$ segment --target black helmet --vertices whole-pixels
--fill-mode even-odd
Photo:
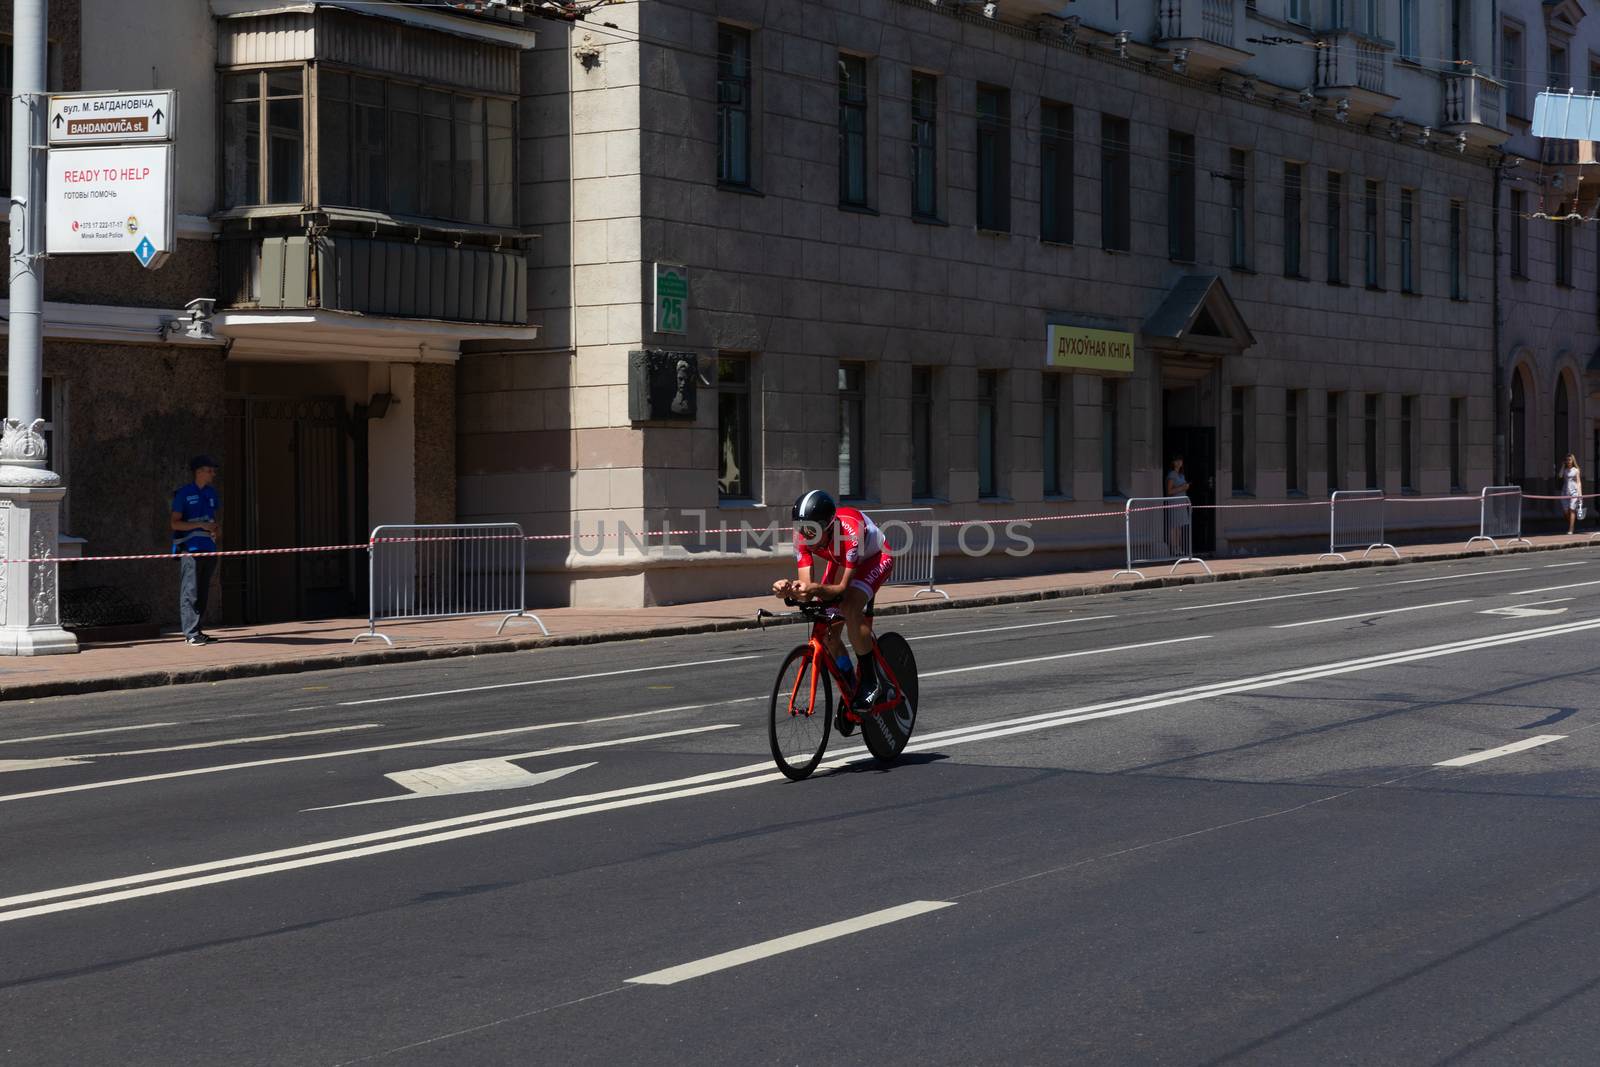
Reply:
[[[797,499],[792,510],[792,519],[801,530],[802,536],[809,542],[817,542],[832,523],[836,513],[836,504],[829,494],[821,490],[810,490]],[[809,531],[803,527],[813,527]]]

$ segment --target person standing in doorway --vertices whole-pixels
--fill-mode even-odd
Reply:
[[[1564,460],[1561,473],[1563,484],[1563,507],[1567,514],[1569,536],[1574,533],[1576,521],[1584,517],[1583,498],[1581,473],[1574,454],[1569,453]]]
[[[207,605],[211,581],[218,561],[215,556],[194,554],[216,552],[220,538],[220,497],[213,485],[218,469],[217,461],[207,455],[198,455],[191,460],[192,481],[175,492],[171,506],[172,551],[180,556],[180,619],[185,640],[189,645],[202,646],[212,640],[201,628]]]
[[[1190,522],[1190,509],[1186,507],[1169,507],[1166,517],[1165,526],[1169,548],[1177,557],[1190,555],[1187,533]],[[1184,457],[1176,454],[1171,460],[1170,467],[1165,476],[1164,496],[1168,498],[1188,497],[1190,484],[1184,472]]]

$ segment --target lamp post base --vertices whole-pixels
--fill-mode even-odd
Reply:
[[[59,625],[58,541],[60,504],[66,492],[52,473],[48,479],[32,478],[35,484],[13,485],[0,484],[0,543],[6,562],[0,562],[0,655],[33,656],[79,652],[77,638]],[[13,468],[0,466],[0,477]],[[54,485],[37,483],[53,479]]]

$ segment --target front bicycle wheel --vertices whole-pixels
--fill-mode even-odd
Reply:
[[[914,655],[909,645],[901,635],[892,632],[878,635],[877,642],[880,653],[894,679],[896,694],[888,704],[877,708],[863,717],[862,735],[868,749],[882,766],[898,758],[908,743],[915,726],[919,692],[919,682]]]
[[[832,722],[832,700],[831,681],[827,672],[815,658],[811,646],[798,646],[784,660],[773,689],[769,719],[769,740],[774,761],[785,776],[797,781],[808,777],[821,761],[827,745]]]

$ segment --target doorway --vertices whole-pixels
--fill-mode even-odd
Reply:
[[[232,547],[251,549],[287,548],[350,543],[353,538],[349,488],[353,477],[364,482],[364,473],[350,470],[348,442],[353,425],[341,397],[275,398],[230,397],[226,402],[228,455],[236,471],[223,514],[231,517]],[[226,561],[222,569],[225,618],[231,624],[249,624],[347,616],[355,612],[359,592],[353,583],[365,570],[353,566],[353,553],[332,551],[251,557]]]
[[[1215,427],[1202,425],[1201,389],[1199,383],[1163,388],[1163,430],[1161,463],[1163,480],[1173,457],[1180,455],[1185,459],[1185,473],[1190,483],[1189,498],[1195,509],[1192,514],[1194,554],[1207,554],[1216,551],[1216,492],[1215,485],[1217,432]]]

